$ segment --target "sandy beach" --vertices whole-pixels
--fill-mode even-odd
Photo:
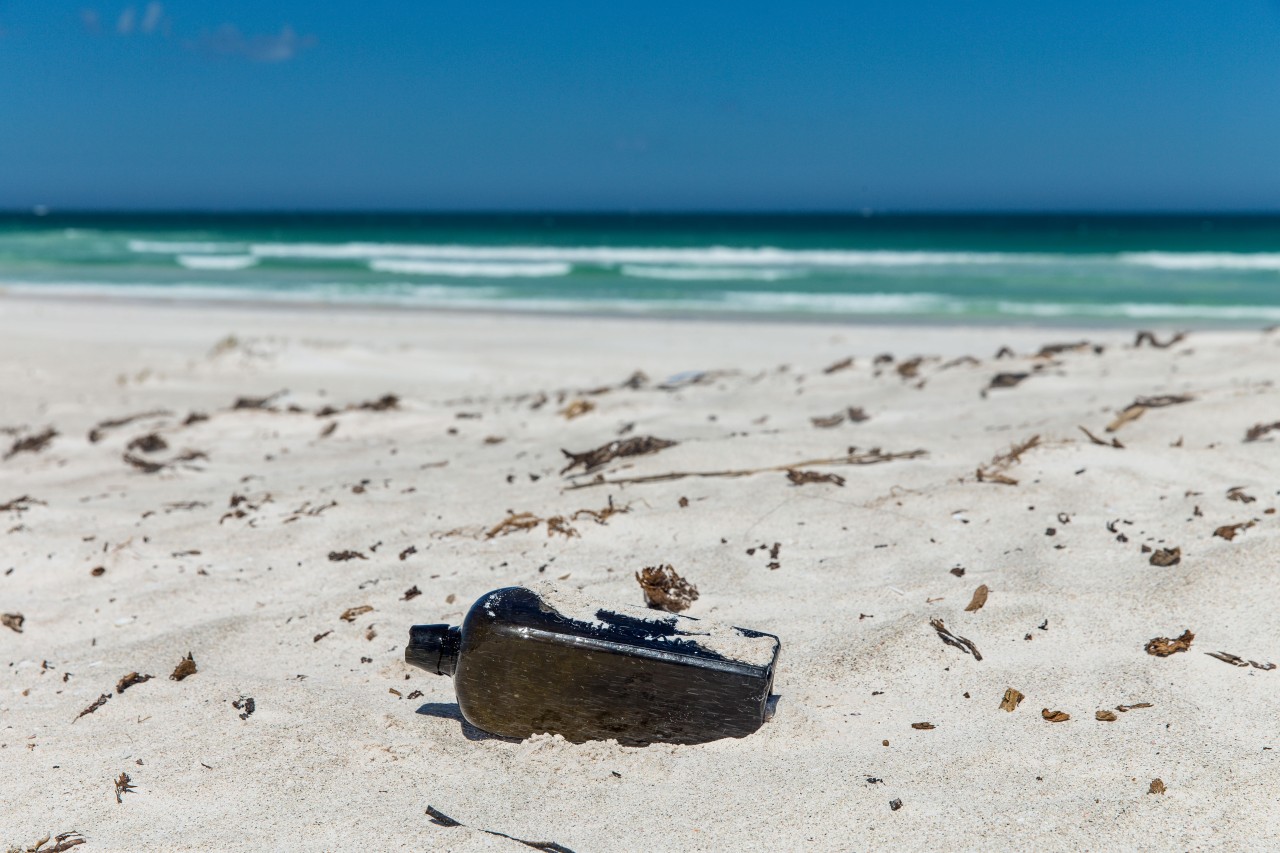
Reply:
[[[83,833],[83,850],[530,850],[512,837],[582,853],[610,851],[1275,849],[1280,843],[1280,640],[1275,617],[1280,561],[1280,331],[1208,331],[1135,343],[1135,330],[879,326],[587,318],[0,298],[0,656],[0,849],[26,849],[48,834]],[[407,666],[402,657],[410,624],[460,621],[472,600],[498,587],[552,580],[604,602],[643,604],[637,569],[670,563],[701,592],[689,612],[780,636],[777,715],[752,737],[687,746],[492,739],[461,721],[450,681]],[[565,474],[566,457],[627,436],[657,436],[676,446]],[[189,653],[195,673],[173,678]],[[431,820],[428,805],[463,825]]]

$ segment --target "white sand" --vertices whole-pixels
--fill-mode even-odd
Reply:
[[[0,427],[59,430],[49,447],[0,462],[0,504],[26,494],[44,503],[0,513],[0,612],[24,614],[22,634],[0,627],[0,848],[75,829],[89,839],[79,850],[529,850],[477,827],[586,852],[643,850],[1080,849],[1274,849],[1280,846],[1280,672],[1234,667],[1203,654],[1219,650],[1278,664],[1280,431],[1244,444],[1249,426],[1280,420],[1280,332],[1198,333],[1169,350],[1132,349],[1132,332],[1089,333],[1108,349],[1033,359],[1040,344],[1081,338],[1075,331],[705,323],[42,301],[0,297]],[[409,624],[459,620],[469,602],[494,587],[558,578],[603,602],[641,604],[635,569],[669,561],[702,592],[690,612],[781,636],[778,714],[753,737],[688,747],[487,740],[459,722],[450,681],[406,667],[401,658]],[[871,449],[929,451],[925,457],[864,466],[809,467],[846,476],[847,485],[790,485],[784,473],[566,490],[561,448],[582,451],[614,439],[623,423],[680,445],[602,468],[607,477],[762,467]],[[511,510],[546,517],[605,507],[609,497],[631,509],[600,524],[580,516],[573,539],[537,529],[483,538]],[[401,408],[334,416],[228,410],[235,398],[283,390],[278,406],[344,406],[395,392]],[[126,442],[156,429],[170,449],[138,457],[168,459],[187,449],[209,454],[190,466],[147,475],[122,461]],[[1124,449],[1092,445],[1077,426],[1098,434],[1135,396],[1186,393],[1195,401],[1148,411],[1116,432]],[[1005,472],[1017,485],[976,481],[976,467],[1035,433],[1043,442]],[[924,361],[915,380],[870,360],[878,352],[978,356],[978,365]],[[108,431],[98,444],[85,439],[94,423],[160,407],[175,413]],[[1196,632],[1191,651],[1159,659],[1143,652],[1149,638]],[[732,370],[707,384],[665,392],[653,384],[685,370]],[[590,412],[569,422],[557,412],[580,391],[610,384]],[[943,643],[928,622],[937,617],[981,649],[981,662]],[[808,419],[861,405],[871,419],[822,430]],[[1152,567],[1141,545],[1181,547],[1180,564]],[[1039,370],[1016,387],[980,393],[997,372]],[[1154,705],[1099,723],[1095,711],[1141,701]],[[200,671],[180,683],[167,676],[189,650]],[[114,696],[116,680],[134,670],[157,677]],[[469,827],[440,828],[423,813],[429,804]],[[655,381],[641,391],[616,388],[637,368]],[[1007,686],[1027,695],[1013,714],[997,709]],[[123,770],[137,787],[117,805],[112,782]],[[1214,528],[1253,519],[1258,523],[1227,542]],[[992,591],[981,611],[963,611],[979,583]],[[244,721],[230,702],[253,696],[257,711]],[[821,369],[850,354],[856,365],[827,376]],[[349,548],[368,557],[333,563],[327,554]],[[113,698],[78,722],[75,716],[105,692]],[[1040,709],[1066,711],[1070,722],[1046,723]],[[362,604],[374,608],[346,623],[339,615]],[[211,418],[183,428],[191,409]],[[1019,355],[993,362],[1001,343]],[[1256,501],[1228,500],[1236,485]],[[765,547],[781,544],[776,571]]]

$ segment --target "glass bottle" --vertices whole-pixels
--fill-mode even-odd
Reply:
[[[726,737],[743,737],[757,730],[769,716],[773,678],[781,642],[776,636],[655,610],[595,604],[580,593],[543,584],[534,588],[510,587],[487,593],[471,607],[461,626],[413,625],[404,660],[433,673],[453,677],[460,712],[471,725],[496,735],[523,738],[539,733],[559,734],[573,742],[611,738],[630,745],[653,742],[700,743]]]

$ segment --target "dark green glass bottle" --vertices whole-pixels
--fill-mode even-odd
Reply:
[[[766,719],[780,642],[772,635],[653,610],[592,604],[583,594],[542,585],[533,589],[510,587],[487,593],[472,606],[461,626],[413,625],[405,655],[406,662],[437,674],[453,676],[459,708],[468,723],[495,735],[523,738],[540,733],[559,734],[574,742],[611,738],[629,744],[656,742],[700,743],[726,737],[743,737],[757,730]]]

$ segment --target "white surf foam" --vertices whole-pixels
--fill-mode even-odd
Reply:
[[[1055,256],[1006,253],[858,250],[793,250],[770,247],[746,248],[717,246],[692,248],[674,247],[580,247],[365,243],[258,243],[250,246],[249,251],[258,257],[345,260],[440,260],[494,262],[550,262],[612,266],[627,264],[649,264],[725,266],[828,266],[845,267],[1041,263]]]
[[[232,252],[243,252],[245,248],[243,244],[193,241],[169,241],[139,240],[128,240],[127,246],[130,251],[136,253],[169,254],[182,254]]]
[[[1121,254],[1119,258],[1123,263],[1169,270],[1247,270],[1280,271],[1280,253],[1155,252],[1134,252]]]
[[[250,268],[258,264],[260,259],[251,255],[230,255],[197,254],[193,255],[178,255],[177,260],[180,265],[186,268],[196,270],[238,270]]]
[[[532,262],[528,263],[498,263],[389,259],[375,259],[368,262],[371,270],[391,273],[426,276],[433,275],[455,277],[505,278],[514,277],[551,277],[567,275],[573,267],[567,263]]]
[[[643,278],[682,281],[703,281],[748,280],[774,281],[797,278],[805,274],[803,270],[789,269],[740,267],[680,266],[644,266],[627,264],[622,266],[620,270],[624,276]]]

